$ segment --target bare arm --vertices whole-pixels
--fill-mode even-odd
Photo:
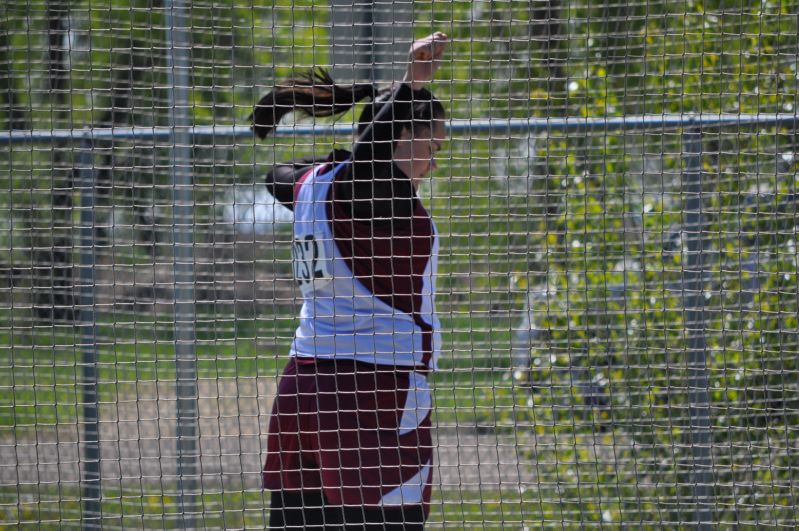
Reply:
[[[410,179],[395,166],[393,160],[393,142],[398,138],[403,125],[407,123],[411,116],[412,91],[410,85],[403,83],[394,88],[391,95],[375,117],[371,124],[357,140],[354,147],[351,179],[347,182],[345,175],[337,188],[340,198],[352,200],[352,213],[355,218],[410,218],[414,208],[414,191]]]
[[[409,63],[403,82],[395,87],[388,99],[356,142],[353,151],[352,171],[348,178],[343,176],[336,189],[338,198],[352,201],[352,213],[354,218],[410,218],[415,208],[415,191],[409,177],[397,168],[393,160],[394,143],[400,136],[403,128],[409,128],[412,115],[413,91],[421,88],[432,79],[439,64],[448,39],[446,35],[439,32],[414,42],[409,50]]]

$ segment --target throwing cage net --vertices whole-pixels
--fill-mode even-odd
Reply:
[[[444,332],[440,370],[432,376],[435,471],[429,528],[796,526],[799,402],[797,242],[797,114],[799,44],[796,1],[726,2],[378,1],[159,2],[16,0],[0,6],[0,184],[0,487],[0,525],[123,528],[264,528],[270,502],[260,485],[266,426],[277,379],[297,325],[299,294],[292,279],[291,215],[268,194],[262,180],[274,163],[352,144],[352,112],[335,122],[285,119],[270,139],[256,143],[245,120],[262,94],[293,73],[323,65],[338,79],[388,83],[401,78],[411,40],[441,30],[452,40],[432,89],[448,110],[448,137],[434,176],[419,189],[441,235],[438,308]]]

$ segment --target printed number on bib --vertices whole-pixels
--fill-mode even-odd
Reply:
[[[317,240],[312,234],[307,234],[304,238],[294,240],[292,252],[293,257],[294,273],[298,286],[304,295],[310,293],[315,289],[328,282],[331,278],[328,268],[329,263],[325,255],[323,242]]]

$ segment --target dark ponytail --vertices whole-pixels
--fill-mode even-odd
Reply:
[[[261,98],[248,119],[252,121],[252,130],[262,140],[271,132],[282,117],[296,110],[302,111],[309,116],[331,116],[345,112],[350,109],[358,102],[366,98],[374,99],[378,91],[377,87],[368,83],[354,84],[350,87],[336,85],[327,71],[319,68],[300,75],[283,83]]]
[[[413,90],[411,98],[411,106],[410,121],[402,126],[413,131],[424,128],[432,130],[434,121],[444,119],[447,113],[440,101],[426,88]],[[380,93],[374,97],[371,105],[365,106],[358,120],[357,131],[358,136],[362,135],[368,126],[373,122],[374,118],[393,96],[392,91],[388,90]]]

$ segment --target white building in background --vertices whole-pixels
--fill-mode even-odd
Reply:
[[[222,216],[226,226],[232,227],[232,231],[237,235],[250,236],[266,235],[274,232],[276,226],[293,222],[293,216],[292,212],[277,202],[263,184],[235,185],[224,194]]]

